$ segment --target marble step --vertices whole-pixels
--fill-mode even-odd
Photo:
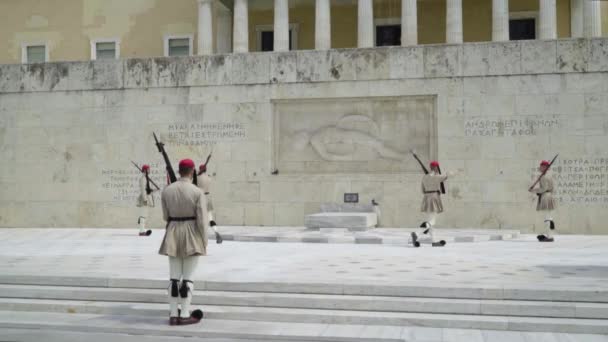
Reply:
[[[305,294],[348,295],[386,296],[393,297],[416,297],[462,299],[512,300],[535,301],[608,303],[608,291],[603,289],[587,288],[560,288],[529,285],[525,287],[513,285],[509,285],[490,287],[460,287],[442,283],[409,283],[374,285],[364,284],[301,283],[291,282],[225,282],[201,281],[194,279],[198,290],[234,292],[300,293]],[[0,275],[0,286],[9,285],[71,286],[81,288],[91,287],[104,288],[162,289],[167,289],[167,280],[93,277]]]
[[[491,330],[601,334],[608,334],[608,319],[588,319],[506,316],[496,316],[390,312],[306,309],[239,306],[226,306],[207,305],[199,306],[204,312],[208,320],[242,321],[247,322],[268,322],[343,325],[352,324],[366,326],[421,326],[426,327]],[[114,321],[131,321],[131,317],[140,317],[135,323],[153,321],[164,325],[168,309],[168,304],[152,303],[62,301],[40,301],[34,304],[30,301],[1,307],[18,316],[29,316],[56,314],[64,314],[76,316],[98,315],[102,317],[115,317]],[[0,314],[0,327],[2,327],[5,319]]]
[[[91,334],[108,333],[114,334],[197,338],[214,339],[271,341],[302,341],[365,342],[402,342],[406,340],[411,340],[412,331],[404,327],[386,326],[378,326],[344,325],[309,323],[260,322],[232,320],[221,320],[206,318],[200,324],[185,326],[168,326],[165,315],[155,317],[145,316],[45,313],[35,312],[18,312],[0,311],[0,332],[5,329],[29,329],[38,331],[42,330],[55,332],[88,333],[81,336],[87,337]]]
[[[608,342],[608,336],[604,335],[535,332],[526,332],[462,329],[418,327],[390,327],[366,326],[359,332],[364,336],[357,336],[367,338],[375,336],[381,341],[391,341],[399,335],[401,342],[496,342],[520,342],[542,341],[549,342]],[[261,342],[265,340],[247,338],[229,338],[207,337],[177,336],[167,336],[147,334],[128,334],[108,332],[86,332],[54,330],[48,328],[30,329],[1,328],[2,338],[7,341],[32,342],[80,342],[84,341],[91,342],[105,342],[109,341],[116,342]],[[272,342],[286,342],[295,340],[277,336]],[[313,338],[296,339],[300,342],[313,342],[317,339]],[[209,324],[210,320],[203,323]]]
[[[518,301],[405,297],[334,295],[297,294],[281,293],[206,291],[195,291],[193,302],[198,305],[213,305],[314,309],[368,311],[460,314],[573,318],[608,319],[608,303],[553,302],[547,301]],[[115,302],[166,303],[166,294],[164,290],[154,289],[88,288],[72,287],[9,285],[0,285],[0,310],[16,310],[29,304],[36,307],[40,303],[34,300],[71,300]]]

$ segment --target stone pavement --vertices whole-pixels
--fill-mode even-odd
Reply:
[[[335,244],[259,243],[240,243],[228,241],[218,246],[210,240],[209,255],[202,260],[196,273],[195,279],[216,281],[285,282],[345,284],[349,283],[394,285],[415,284],[419,286],[449,284],[453,286],[501,287],[511,285],[544,288],[566,288],[570,287],[608,290],[608,269],[607,236],[558,236],[555,244],[539,244],[532,235],[523,235],[517,240],[450,244],[442,248],[421,247]],[[0,229],[0,275],[43,275],[151,279],[166,279],[168,267],[166,258],[157,254],[164,231],[155,229],[151,237],[137,237],[134,230],[92,229]]]
[[[0,234],[0,334],[14,341],[35,340],[40,328],[53,340],[77,340],[84,334],[93,340],[131,341],[129,334],[141,335],[154,342],[156,336],[195,337],[202,341],[244,340],[423,341],[608,341],[608,311],[608,256],[606,252],[607,236],[557,236],[557,243],[541,244],[528,234],[512,240],[449,244],[443,248],[422,247],[417,249],[402,245],[348,244],[252,243],[228,241],[218,246],[210,240],[209,255],[202,260],[195,276],[196,289],[195,300],[209,315],[201,326],[169,331],[163,324],[166,314],[164,300],[168,265],[165,257],[156,255],[163,231],[155,230],[151,237],[139,238],[134,230],[90,229],[1,229]]]

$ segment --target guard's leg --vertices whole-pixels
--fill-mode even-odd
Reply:
[[[555,224],[552,217],[552,213],[551,211],[547,211],[544,218],[545,230],[546,231],[545,236],[544,242],[552,242],[554,241],[553,232],[554,228],[555,230]]]
[[[178,310],[179,294],[179,280],[181,276],[182,272],[182,262],[181,258],[173,257],[169,257],[170,281],[168,291],[169,296],[170,316],[170,325],[176,325],[179,314]]]
[[[181,305],[180,324],[185,325],[198,323],[202,317],[202,313],[199,309],[191,313],[190,308],[194,288],[194,284],[192,280],[192,276],[196,268],[198,261],[198,256],[191,256],[183,259],[183,280],[179,292],[181,299]]]
[[[217,230],[216,226],[217,226],[216,222],[214,220],[214,215],[213,210],[209,210],[211,211],[208,211],[209,224],[211,228],[212,228],[215,234],[217,244],[221,244],[223,241],[223,239]]]
[[[146,221],[148,214],[148,208],[145,204],[144,206],[140,207],[140,211],[138,220],[139,234],[141,236],[146,236],[150,235],[151,231],[150,230],[150,234],[146,229]]]
[[[431,240],[431,245],[434,247],[440,247],[445,246],[446,242],[443,240],[437,241],[435,240],[434,227],[437,220],[438,215],[439,214],[434,212],[429,215],[429,219],[428,220],[430,224],[430,228],[428,230]]]

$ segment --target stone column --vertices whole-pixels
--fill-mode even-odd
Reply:
[[[583,0],[570,0],[571,12],[571,38],[578,38],[583,37]]]
[[[539,38],[542,40],[557,39],[556,6],[556,0],[540,0],[539,4],[540,10],[540,27]]]
[[[274,51],[289,51],[289,7],[288,0],[274,0]]]
[[[497,42],[510,40],[509,31],[509,5],[508,0],[493,0],[492,5],[492,40]]]
[[[583,19],[584,21],[584,37],[590,38],[595,37],[601,37],[601,18],[600,1],[583,1],[584,7]]]
[[[417,0],[402,0],[401,27],[401,45],[405,46],[418,45],[417,15]]]
[[[213,37],[212,14],[212,0],[198,0],[198,55],[208,55],[213,53]]]
[[[373,47],[374,43],[374,34],[373,11],[373,0],[358,0],[358,21],[357,25],[358,31],[358,47],[361,48]]]
[[[233,53],[245,53],[249,51],[249,43],[248,20],[248,0],[235,0],[234,5],[234,20],[233,29],[234,33],[233,38]]]
[[[446,42],[452,44],[463,43],[462,11],[462,0],[447,0],[446,7],[446,26],[447,30],[446,35]]]
[[[331,24],[330,15],[331,11],[330,6],[330,0],[316,0],[315,9],[315,49],[320,50],[327,50],[331,48]]]

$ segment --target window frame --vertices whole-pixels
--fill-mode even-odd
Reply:
[[[526,19],[534,19],[535,23],[535,38],[532,40],[538,40],[539,38],[539,11],[520,11],[516,12],[509,12],[509,25],[511,20]],[[511,41],[510,35],[509,37],[509,41]]]
[[[166,57],[170,57],[169,54],[169,41],[173,39],[188,39],[189,43],[189,56],[193,56],[193,39],[194,35],[192,34],[185,34],[183,35],[165,35],[163,41],[164,39],[164,56]]]
[[[115,59],[119,59],[120,57],[120,39],[116,38],[99,38],[97,39],[93,39],[90,41],[91,53],[91,60],[97,60],[97,43],[115,43]]]
[[[21,46],[21,60],[22,64],[34,64],[36,63],[31,63],[26,59],[28,59],[27,52],[27,48],[30,47],[40,46],[44,46],[45,50],[45,61],[42,63],[46,63],[50,61],[49,46],[49,42],[47,41],[42,41],[44,42],[38,41],[40,42],[32,42],[22,43]]]
[[[256,37],[256,52],[262,52],[262,32],[266,32],[270,31],[274,32],[274,24],[268,25],[255,25]],[[289,23],[289,29],[291,33],[291,41],[292,47],[290,51],[294,51],[298,49],[299,23]],[[266,52],[272,52],[271,50]]]

